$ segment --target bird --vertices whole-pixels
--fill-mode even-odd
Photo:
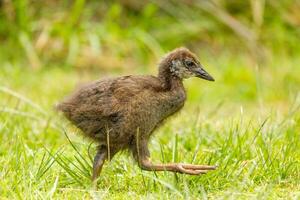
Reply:
[[[104,78],[87,84],[78,89],[59,103],[58,102],[57,108],[71,123],[81,130],[83,136],[91,139],[97,143],[97,149],[93,164],[92,178],[93,183],[97,183],[102,167],[106,160],[111,160],[116,153],[123,150],[127,150],[131,151],[134,159],[142,170],[153,171],[168,171],[179,173],[194,175],[204,174],[211,170],[215,170],[217,166],[209,165],[200,165],[180,163],[172,163],[156,164],[151,161],[148,145],[150,137],[161,124],[168,118],[183,108],[186,98],[186,91],[183,85],[183,80],[189,78],[196,77],[211,81],[215,80],[203,67],[197,58],[195,54],[185,47],[181,47],[173,50],[165,55],[158,64],[158,75],[131,75],[109,78]]]

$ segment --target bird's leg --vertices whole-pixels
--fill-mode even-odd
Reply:
[[[101,170],[106,158],[107,158],[107,152],[105,148],[99,148],[94,158],[93,167],[93,172],[92,177],[93,185],[96,186],[97,184],[97,179],[101,171]]]
[[[117,152],[118,151],[114,149],[110,149],[106,146],[99,146],[96,154],[94,158],[93,165],[93,171],[92,178],[93,186],[96,190],[97,186],[97,179],[99,176],[102,169],[102,167],[105,161],[105,160],[109,159],[110,161]]]
[[[188,164],[178,163],[156,164],[152,163],[150,160],[150,155],[147,144],[149,142],[146,140],[141,140],[135,148],[133,148],[133,154],[140,167],[144,170],[153,171],[169,171],[187,174],[194,175],[204,174],[208,172],[210,170],[215,170],[217,166],[199,165]]]
[[[209,170],[213,170],[217,168],[214,166],[200,165],[196,165],[177,163],[158,164],[154,164],[148,159],[150,158],[143,158],[139,163],[140,167],[145,170],[152,171],[169,171],[187,174],[194,175],[204,174],[208,172]]]

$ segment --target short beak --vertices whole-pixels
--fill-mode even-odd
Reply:
[[[196,68],[193,72],[195,73],[196,77],[204,79],[210,81],[215,81],[213,77],[205,71],[202,67],[200,67]]]

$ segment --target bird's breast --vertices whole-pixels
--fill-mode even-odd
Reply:
[[[165,103],[162,110],[163,112],[163,117],[168,117],[168,116],[173,114],[182,108],[186,99],[186,95],[184,90],[178,90],[180,91],[175,91],[170,94],[169,93],[170,97],[168,98],[168,102]]]
[[[142,96],[138,95],[134,97],[134,100],[131,105],[127,107],[126,111],[126,115],[124,125],[124,130],[135,130],[139,129],[140,133],[147,135],[151,133],[160,123],[170,116],[178,111],[183,107],[186,97],[184,90],[179,90],[177,91],[173,91],[157,93],[144,93]]]

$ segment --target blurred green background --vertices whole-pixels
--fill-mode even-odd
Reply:
[[[32,74],[56,70],[72,73],[76,72],[91,75],[95,78],[109,74],[118,74],[156,73],[156,64],[164,53],[177,47],[186,46],[196,53],[209,72],[216,76],[217,84],[212,87],[217,89],[218,93],[213,95],[213,99],[222,99],[226,96],[230,96],[230,101],[239,100],[259,100],[275,101],[286,100],[297,93],[299,88],[300,16],[299,12],[300,6],[299,1],[276,1],[258,0],[236,1],[209,0],[201,1],[192,0],[176,1],[144,1],[132,0],[110,1],[54,1],[3,0],[1,4],[0,23],[0,64],[2,73],[10,76],[14,73],[15,69]],[[191,98],[200,99],[204,87],[210,87],[201,85],[200,91],[192,92]],[[18,83],[18,77],[11,76]],[[56,78],[54,73],[52,79]]]
[[[184,82],[189,95],[186,106],[182,112],[163,126],[151,144],[154,160],[175,161],[213,163],[222,166],[217,172],[200,178],[181,176],[163,173],[159,175],[149,173],[142,177],[136,166],[125,156],[120,155],[105,168],[100,182],[101,193],[108,198],[123,199],[124,195],[142,199],[146,197],[170,199],[177,198],[187,199],[224,197],[233,198],[273,198],[284,197],[299,198],[300,166],[299,134],[300,128],[300,0],[247,0],[241,1],[227,0],[169,0],[122,0],[118,1],[72,0],[0,0],[0,7],[0,141],[0,164],[0,191],[4,198],[34,198],[89,198],[89,163],[74,158],[75,152],[62,132],[55,129],[55,122],[67,127],[65,121],[54,112],[53,106],[81,83],[107,76],[116,76],[132,74],[157,74],[157,63],[166,52],[181,46],[187,47],[197,55],[207,71],[214,76],[216,82],[212,83],[193,78]],[[73,134],[71,128],[70,138],[85,153],[89,142]],[[200,154],[194,152],[200,146]],[[77,162],[77,168],[71,164]],[[244,166],[240,171],[238,166]]]

